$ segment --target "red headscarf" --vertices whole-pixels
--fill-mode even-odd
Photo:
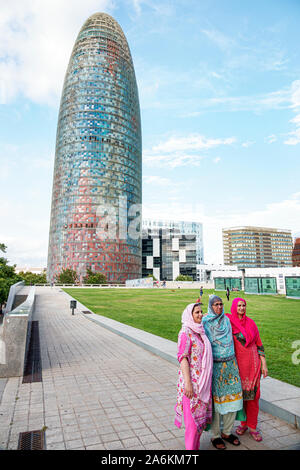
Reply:
[[[243,315],[242,319],[240,319],[237,313],[237,306],[238,302],[243,301],[246,306],[246,301],[241,298],[235,298],[232,303],[231,310],[231,314],[226,314],[230,320],[233,334],[242,333],[246,341],[245,347],[249,346],[252,343],[256,341],[259,336],[258,328],[253,320],[246,316],[246,314]]]

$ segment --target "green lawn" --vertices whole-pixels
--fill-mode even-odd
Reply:
[[[66,288],[65,291],[87,307],[93,312],[177,342],[177,337],[181,324],[181,314],[187,304],[196,301],[198,294],[198,290],[180,289],[173,290],[169,289],[95,289]],[[247,314],[255,320],[259,329],[261,338],[265,348],[267,363],[270,376],[300,387],[300,364],[296,365],[292,363],[292,354],[296,351],[292,347],[293,342],[300,339],[300,300],[287,299],[283,296],[253,295],[245,295],[241,292],[230,293],[230,302],[227,302],[225,292],[215,292],[222,297],[225,305],[225,312],[230,312],[231,299],[241,296],[247,300]],[[208,296],[215,291],[205,290],[203,298],[203,310],[207,313]]]

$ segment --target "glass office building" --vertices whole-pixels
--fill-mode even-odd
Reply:
[[[60,106],[57,131],[48,256],[48,280],[52,282],[63,268],[70,268],[76,271],[81,282],[89,269],[105,274],[108,282],[123,282],[127,280],[141,277],[141,238],[128,237],[127,225],[137,216],[137,212],[128,213],[128,209],[135,204],[140,205],[142,201],[141,134],[140,111],[137,85],[132,58],[126,38],[119,24],[109,14],[97,13],[87,19],[79,33],[73,49],[65,77]]]
[[[148,230],[156,230],[160,228],[165,229],[172,230],[170,229],[176,230],[180,233],[184,235],[195,235],[196,239],[196,264],[203,264],[204,262],[203,234],[203,224],[199,222],[189,221],[160,220],[158,219],[143,218],[142,225],[143,229]]]
[[[292,267],[292,238],[290,230],[275,229],[271,228],[246,226],[244,227],[236,227],[223,229],[223,239],[224,261],[224,265],[236,265],[240,268],[252,268],[257,267],[261,268],[276,267]]]
[[[192,280],[196,281],[197,274],[196,271],[196,234],[184,234],[178,229],[173,227],[169,228],[162,228],[158,227],[154,228],[145,228],[143,220],[142,259],[142,277],[153,276],[158,280],[163,280],[170,281],[175,280],[180,275],[190,276]]]

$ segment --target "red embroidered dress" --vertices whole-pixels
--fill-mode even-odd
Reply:
[[[259,385],[261,372],[261,364],[260,355],[264,355],[264,349],[259,335],[257,336],[256,341],[250,344],[246,348],[245,345],[246,341],[242,333],[233,334],[233,336],[236,356],[241,380],[244,400],[254,400]]]
[[[243,400],[254,400],[256,393],[259,388],[260,377],[261,373],[261,364],[260,355],[264,356],[264,348],[262,344],[257,326],[254,321],[245,315],[244,313],[240,319],[237,313],[237,307],[239,302],[243,302],[246,307],[246,301],[241,298],[235,298],[232,303],[231,310],[231,314],[226,314],[231,323],[237,362],[243,390]]]

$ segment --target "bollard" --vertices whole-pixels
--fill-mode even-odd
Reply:
[[[76,309],[77,304],[76,300],[71,300],[70,303],[70,307],[72,310],[72,315],[74,315],[74,309]]]

